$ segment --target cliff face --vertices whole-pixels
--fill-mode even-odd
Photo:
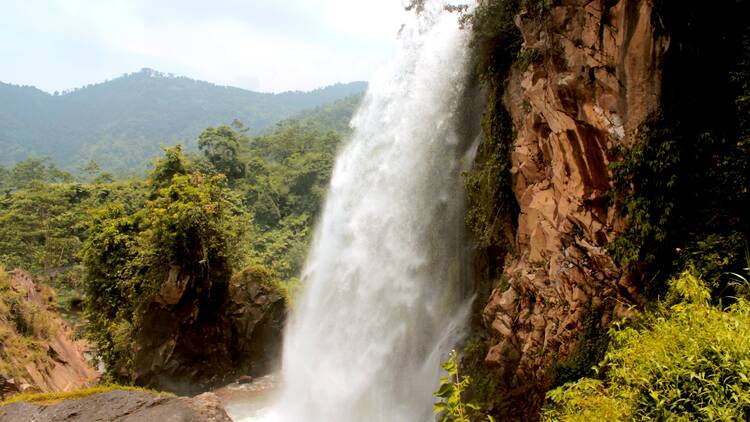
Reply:
[[[527,408],[510,409],[511,415],[536,412],[546,389],[561,378],[554,365],[581,353],[587,335],[607,326],[612,317],[626,313],[628,304],[639,303],[639,290],[633,276],[618,267],[604,248],[623,228],[625,223],[607,197],[611,187],[610,152],[616,146],[627,148],[633,145],[639,126],[658,109],[661,86],[661,61],[669,44],[668,38],[659,36],[652,21],[652,1],[643,0],[567,0],[536,14],[523,9],[514,19],[523,40],[521,55],[527,57],[511,68],[502,100],[511,117],[514,137],[510,153],[512,191],[518,202],[517,228],[502,273],[481,315],[491,337],[484,364],[499,371],[512,402]]]
[[[86,359],[85,354],[90,353],[88,344],[74,339],[74,330],[50,309],[49,297],[51,289],[35,282],[31,275],[21,270],[16,270],[7,273],[7,280],[0,280],[0,398],[20,392],[43,392],[66,391],[84,387],[95,383],[99,379],[99,374]],[[9,286],[10,291],[2,291]],[[0,277],[6,277],[4,272]]]

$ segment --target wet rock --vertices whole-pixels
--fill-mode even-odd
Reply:
[[[240,373],[255,376],[264,375],[276,369],[281,354],[282,336],[286,313],[286,305],[284,299],[270,283],[265,273],[249,267],[232,278],[230,285],[230,302],[228,306],[228,316],[232,324],[234,342],[233,346],[238,358],[236,365]]]
[[[245,375],[238,378],[236,382],[241,385],[242,384],[249,384],[253,382],[253,378],[254,377]]]

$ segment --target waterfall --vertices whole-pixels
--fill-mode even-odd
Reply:
[[[444,10],[445,1],[427,0],[421,13],[410,13],[399,35],[400,47],[395,60],[375,77],[352,123],[354,132],[337,159],[324,209],[302,277],[304,288],[288,324],[283,353],[281,397],[270,414],[260,419],[285,422],[313,421],[317,422],[434,421],[431,410],[441,371],[439,365],[464,331],[470,303],[467,250],[464,240],[464,188],[461,174],[471,162],[478,131],[476,115],[469,124],[461,117],[478,94],[468,88],[468,31],[459,29],[458,14]]]

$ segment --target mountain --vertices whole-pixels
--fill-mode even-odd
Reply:
[[[363,99],[365,93],[358,93],[330,103],[325,104],[303,112],[292,118],[303,124],[317,126],[322,129],[327,130],[332,130],[345,136],[351,132],[350,122],[353,116]]]
[[[0,146],[3,152],[0,163],[9,164],[31,156],[49,157],[63,167],[72,169],[94,158],[104,169],[122,173],[140,172],[145,162],[159,154],[161,146],[181,142],[191,146],[202,129],[239,119],[254,133],[262,132],[281,120],[297,115],[302,112],[362,92],[367,87],[365,82],[338,84],[308,92],[293,91],[276,94],[260,93],[161,73],[151,69],[145,69],[112,80],[56,95],[49,94],[33,87],[0,83]]]

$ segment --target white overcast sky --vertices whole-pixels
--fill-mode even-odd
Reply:
[[[220,84],[267,92],[291,90],[308,90],[338,82],[369,79],[375,69],[394,53],[396,36],[403,20],[403,0],[0,0],[0,81],[13,84],[32,85],[49,92],[68,89],[117,77],[145,67]]]

